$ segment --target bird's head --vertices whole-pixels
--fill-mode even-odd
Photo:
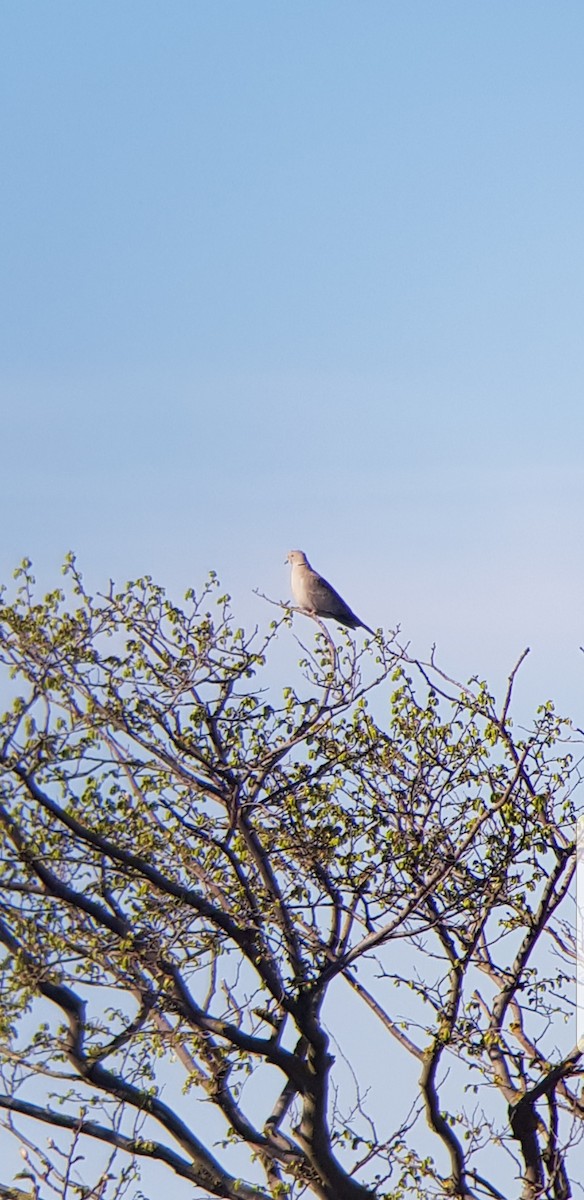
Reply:
[[[308,561],[304,552],[297,550],[293,550],[288,553],[286,560],[291,566],[300,565],[308,565]]]

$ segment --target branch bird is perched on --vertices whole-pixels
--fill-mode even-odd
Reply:
[[[374,631],[358,618],[332,586],[311,567],[303,551],[293,550],[288,553],[286,561],[291,564],[291,589],[296,604],[309,615],[334,619],[352,630],[361,627],[375,637]]]

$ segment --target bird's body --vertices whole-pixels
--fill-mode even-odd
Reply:
[[[332,586],[311,567],[303,551],[295,550],[288,553],[287,560],[291,566],[291,586],[294,599],[297,605],[309,615],[330,618],[351,629],[362,627],[374,637],[374,632],[358,618]]]

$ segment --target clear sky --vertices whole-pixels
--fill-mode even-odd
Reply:
[[[252,589],[289,596],[286,552],[299,546],[371,625],[400,626],[420,655],[436,640],[445,666],[501,680],[523,646],[533,646],[524,686],[575,707],[584,679],[583,547],[583,432],[584,5],[581,0],[416,0],[320,1],[116,0],[6,3],[0,6],[2,161],[0,368],[2,430],[0,575],[5,580],[24,553],[33,557],[43,584],[54,585],[65,551],[74,548],[91,587],[150,572],[177,597],[216,568],[247,624],[272,617]]]

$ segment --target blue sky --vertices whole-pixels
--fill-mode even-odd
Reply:
[[[524,645],[533,646],[524,681],[528,696],[553,695],[576,714],[584,670],[582,537],[583,479],[583,7],[581,2],[430,0],[217,3],[213,0],[29,3],[0,8],[3,194],[0,377],[3,431],[1,577],[6,579],[24,553],[33,557],[42,586],[55,584],[65,551],[74,548],[91,587],[149,572],[178,596],[216,568],[248,625],[271,617],[252,588],[283,598],[289,594],[285,553],[300,546],[370,625],[396,626],[421,655],[436,641],[445,666],[502,680]]]

